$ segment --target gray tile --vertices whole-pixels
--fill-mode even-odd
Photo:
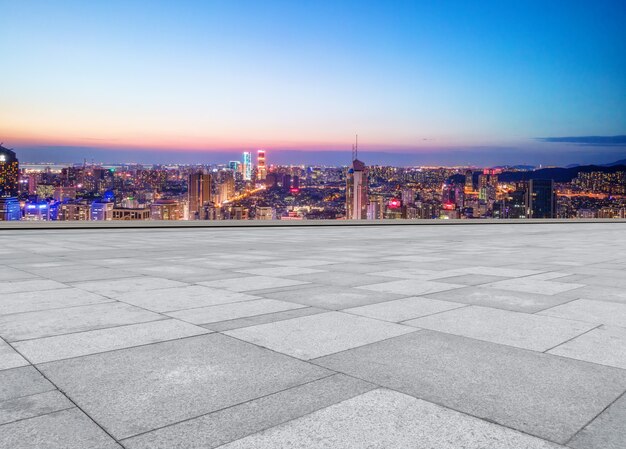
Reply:
[[[43,310],[67,307],[102,303],[111,301],[112,300],[83,290],[72,288],[64,288],[55,290],[14,293],[3,295],[0,301],[0,315]]]
[[[241,318],[214,323],[202,325],[202,327],[219,332],[262,324],[270,323],[310,315],[327,312],[327,310],[310,307],[303,307],[289,310]]]
[[[310,306],[336,310],[383,302],[407,296],[383,292],[376,292],[347,287],[328,286],[311,284],[295,289],[259,293],[262,297],[287,301]]]
[[[323,270],[304,267],[286,266],[270,266],[271,267],[241,269],[236,271],[243,273],[261,276],[268,276],[279,277],[300,275],[318,273],[327,273]]]
[[[47,380],[32,366],[27,366],[0,371],[0,401],[4,401],[21,397],[54,390],[54,386]]]
[[[68,410],[60,411],[4,425],[0,429],[0,449],[58,449],[62,448],[67,449],[122,449],[119,445],[83,413],[75,408]]]
[[[291,278],[311,282],[323,285],[327,285],[347,287],[352,287],[388,281],[389,279],[383,277],[367,274],[351,273],[350,275],[346,275],[346,273],[337,271],[324,271],[324,272],[294,276]]]
[[[209,306],[258,299],[259,297],[241,293],[220,289],[211,288],[199,285],[178,287],[154,290],[131,292],[117,296],[117,300],[157,312],[165,312]]]
[[[0,424],[4,424],[16,421],[46,414],[56,411],[72,408],[75,406],[64,395],[57,390],[54,390],[46,392],[17,398],[0,402]]]
[[[366,290],[411,295],[422,295],[455,289],[456,288],[462,288],[463,285],[448,284],[446,283],[422,280],[414,279],[391,281],[383,283],[362,286],[357,288]]]
[[[366,448],[376,449],[399,448],[428,448],[501,449],[505,448],[526,449],[555,449],[562,447],[528,435],[474,418],[440,406],[393,391],[378,389],[323,409],[303,417],[225,445],[222,449],[333,448]]]
[[[128,292],[138,291],[153,290],[171,287],[181,287],[188,284],[172,280],[155,277],[139,276],[141,277],[132,277],[121,279],[112,279],[72,283],[72,285],[77,288],[113,298]]]
[[[328,265],[335,262],[327,260],[311,259],[308,258],[304,259],[298,259],[276,260],[264,262],[267,264],[283,266],[294,267],[312,267]]]
[[[57,289],[67,288],[68,286],[62,283],[51,280],[43,279],[34,279],[32,280],[6,281],[0,281],[0,294],[16,293],[34,291],[43,291]]]
[[[553,441],[563,444],[626,389],[626,371],[491,343],[430,331],[420,331],[414,333],[318,359],[316,363],[337,371],[357,376],[362,379]]]
[[[489,284],[485,284],[485,286],[502,290],[510,290],[531,293],[552,295],[576,289],[584,286],[583,284],[567,283],[545,280],[534,279],[526,277],[500,281]]]
[[[500,276],[487,275],[477,274],[468,274],[464,275],[460,275],[448,277],[438,277],[436,282],[441,282],[460,285],[478,285],[500,281],[508,279],[508,278]]]
[[[580,299],[539,312],[539,314],[544,315],[564,318],[592,323],[626,327],[626,304],[622,304],[603,301],[597,301],[585,299]]]
[[[415,331],[409,327],[380,321],[339,312],[328,312],[294,319],[227,331],[228,335],[302,359],[306,360],[337,352]]]
[[[288,302],[269,299],[257,299],[246,301],[212,306],[171,312],[167,315],[177,318],[196,324],[206,324],[271,313],[294,309],[303,308],[306,306]]]
[[[549,351],[549,353],[580,360],[626,369],[626,328],[607,326],[602,326],[588,332]]]
[[[1,339],[0,340],[0,370],[8,369],[28,365],[28,362],[8,344]]]
[[[346,309],[342,310],[347,313],[393,322],[398,322],[408,320],[414,318],[441,312],[467,306],[464,304],[419,297],[411,297],[364,306]]]
[[[542,352],[593,329],[595,325],[562,319],[476,306],[469,306],[464,308],[406,321],[402,324],[478,339]]]
[[[127,304],[115,302],[109,303],[47,310],[0,316],[0,334],[9,341],[14,341],[37,338],[109,327],[157,320],[165,317]]]
[[[113,279],[137,276],[131,272],[115,269],[100,267],[86,266],[84,265],[64,266],[32,269],[31,272],[43,277],[56,281],[65,283],[95,280]]]
[[[220,280],[205,282],[201,282],[198,284],[216,288],[222,288],[236,292],[254,291],[259,290],[300,285],[308,284],[306,282],[298,281],[298,280],[278,278],[266,276],[251,276],[241,278]]]
[[[623,395],[594,420],[576,435],[567,445],[576,449],[622,449],[626,447],[626,406],[626,395]]]
[[[210,334],[185,339],[93,355],[40,365],[41,370],[87,413],[117,438],[124,438],[244,402],[326,376],[328,371],[219,334]]]
[[[143,323],[69,334],[24,341],[15,343],[16,347],[31,363],[35,364],[126,348],[209,333],[210,331],[204,328],[173,319]]]
[[[374,386],[363,381],[339,374],[337,374],[226,409],[125,440],[123,445],[130,449],[168,449],[177,447],[205,449],[213,448],[229,442],[283,423],[371,390]]]
[[[570,301],[572,299],[558,295],[546,295],[522,292],[502,290],[492,288],[474,287],[467,287],[426,295],[426,297],[434,299],[498,308],[507,310],[532,313]]]

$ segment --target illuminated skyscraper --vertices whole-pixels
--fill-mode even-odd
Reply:
[[[11,150],[0,145],[0,197],[14,197],[18,195],[19,163],[15,153]]]
[[[211,202],[211,175],[202,172],[198,172],[189,175],[188,182],[189,219],[203,219],[203,206]]]
[[[353,159],[351,168],[348,169],[346,184],[346,218],[356,220],[367,219],[368,191],[368,170],[364,163],[357,159]]]
[[[554,180],[537,179],[535,180],[530,180],[528,184],[528,188],[526,192],[526,200],[527,218],[556,218],[556,197],[554,189]]]
[[[252,170],[251,153],[249,152],[244,152],[243,155],[242,161],[243,179],[246,181],[250,181],[252,178]]]
[[[267,175],[266,169],[265,150],[258,150],[257,157],[257,176],[259,181],[264,181],[266,178],[266,173]]]
[[[472,170],[467,170],[465,173],[465,191],[468,192],[472,192],[473,190],[473,174]]]

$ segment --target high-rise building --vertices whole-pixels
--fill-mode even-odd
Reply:
[[[348,171],[346,182],[346,218],[356,220],[367,219],[368,191],[368,170],[364,163],[358,159],[354,159],[351,166]]]
[[[245,152],[243,153],[242,162],[242,172],[244,181],[250,181],[252,178],[252,170],[251,153],[249,152]]]
[[[258,150],[257,155],[257,177],[259,181],[264,181],[266,178],[267,173],[266,168],[265,150]]]
[[[171,199],[159,199],[150,206],[150,216],[152,220],[182,220],[184,212],[183,204],[178,201]]]
[[[189,220],[204,219],[203,206],[204,206],[212,201],[211,194],[211,175],[201,172],[189,174],[188,182]]]
[[[14,151],[8,149],[0,145],[0,197],[14,197],[18,195],[19,162]]]
[[[529,181],[525,200],[528,218],[555,218],[556,214],[556,198],[553,180],[536,179]]]
[[[468,192],[472,192],[474,187],[473,186],[473,171],[468,169],[465,173],[465,191]]]
[[[113,213],[114,203],[110,202],[106,202],[94,201],[91,206],[91,220],[96,221],[109,221],[113,219]]]
[[[21,209],[19,201],[14,197],[0,197],[0,221],[17,221],[21,220]]]
[[[228,168],[233,171],[236,172],[238,172],[240,167],[240,162],[238,161],[229,161]]]

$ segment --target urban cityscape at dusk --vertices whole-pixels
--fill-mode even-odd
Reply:
[[[626,0],[0,0],[0,449],[626,449]]]
[[[518,166],[508,167],[413,167],[371,166],[362,161],[355,144],[352,154],[353,162],[348,166],[284,165],[272,164],[272,153],[262,150],[243,152],[240,159],[205,165],[183,165],[99,164],[85,161],[81,164],[64,165],[50,164],[20,164],[14,151],[0,146],[0,220],[91,221],[127,220],[306,220],[319,219],[338,220],[425,219],[626,218],[626,160],[602,166],[576,166],[567,168]]]

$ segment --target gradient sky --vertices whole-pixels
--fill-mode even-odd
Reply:
[[[244,149],[349,151],[355,133],[359,132],[362,151],[417,155],[439,155],[443,164],[457,159],[480,164],[484,154],[503,154],[501,163],[533,162],[543,154],[547,163],[570,163],[596,157],[607,163],[626,154],[626,141],[611,145],[586,142],[537,141],[541,137],[626,135],[626,4],[623,0],[461,1],[242,1],[168,1],[146,0],[68,1],[0,0],[0,139],[7,146],[53,158],[59,148],[79,160],[90,151],[116,150],[117,160],[146,150],[166,152],[171,161],[195,151],[230,152]]]

